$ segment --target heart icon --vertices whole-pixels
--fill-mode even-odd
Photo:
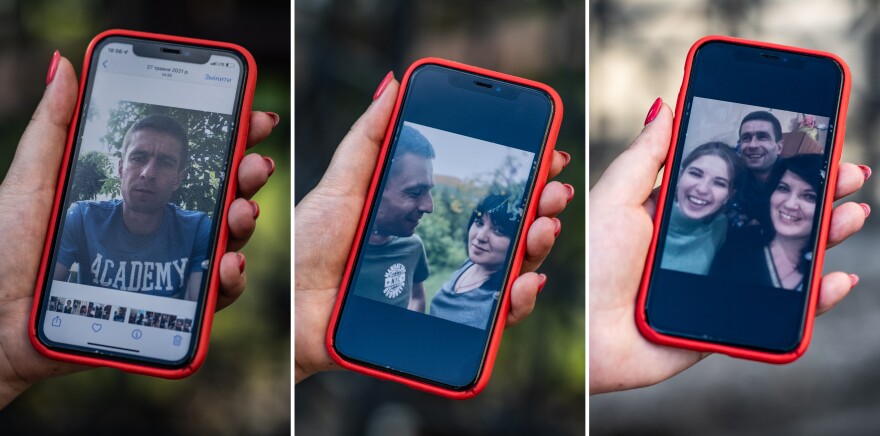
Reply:
[[[94,332],[98,332],[102,329],[102,325],[99,323],[93,323],[91,326],[91,327]]]

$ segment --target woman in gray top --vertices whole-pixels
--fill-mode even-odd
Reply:
[[[432,300],[429,313],[434,316],[481,329],[485,329],[494,312],[504,278],[505,272],[503,268],[511,248],[512,235],[516,233],[523,211],[506,195],[490,195],[477,205],[468,223],[467,246],[468,259],[442,286]]]

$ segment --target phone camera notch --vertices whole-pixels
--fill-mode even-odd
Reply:
[[[173,54],[177,55],[181,54],[181,50],[179,49],[170,48],[166,47],[163,47],[159,50],[163,53]]]

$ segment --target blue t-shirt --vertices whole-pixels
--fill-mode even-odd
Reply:
[[[165,205],[162,223],[153,233],[146,235],[132,234],[123,223],[123,204],[121,200],[99,202],[83,201],[72,204],[66,215],[57,262],[69,268],[75,263],[79,263],[78,282],[82,284],[166,297],[184,298],[190,273],[205,271],[211,224],[211,220],[205,213],[184,210],[170,203]]]
[[[431,302],[429,314],[440,318],[481,329],[486,329],[496,306],[501,291],[496,288],[484,288],[485,284],[473,289],[464,292],[456,293],[455,288],[456,283],[464,272],[474,264],[468,259],[463,266],[453,273],[452,277],[443,284]]]

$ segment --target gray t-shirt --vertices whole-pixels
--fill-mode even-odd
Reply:
[[[393,237],[388,243],[377,245],[365,244],[360,264],[360,269],[354,285],[354,294],[407,309],[411,296],[413,283],[421,283],[428,277],[429,273],[425,251],[422,241],[417,235],[406,237]]]
[[[474,263],[468,260],[463,266],[456,271],[448,281],[443,284],[431,302],[429,313],[434,316],[480,329],[486,329],[500,294],[500,289],[487,289],[480,287],[464,292],[456,293],[454,289],[457,281],[466,270]]]

